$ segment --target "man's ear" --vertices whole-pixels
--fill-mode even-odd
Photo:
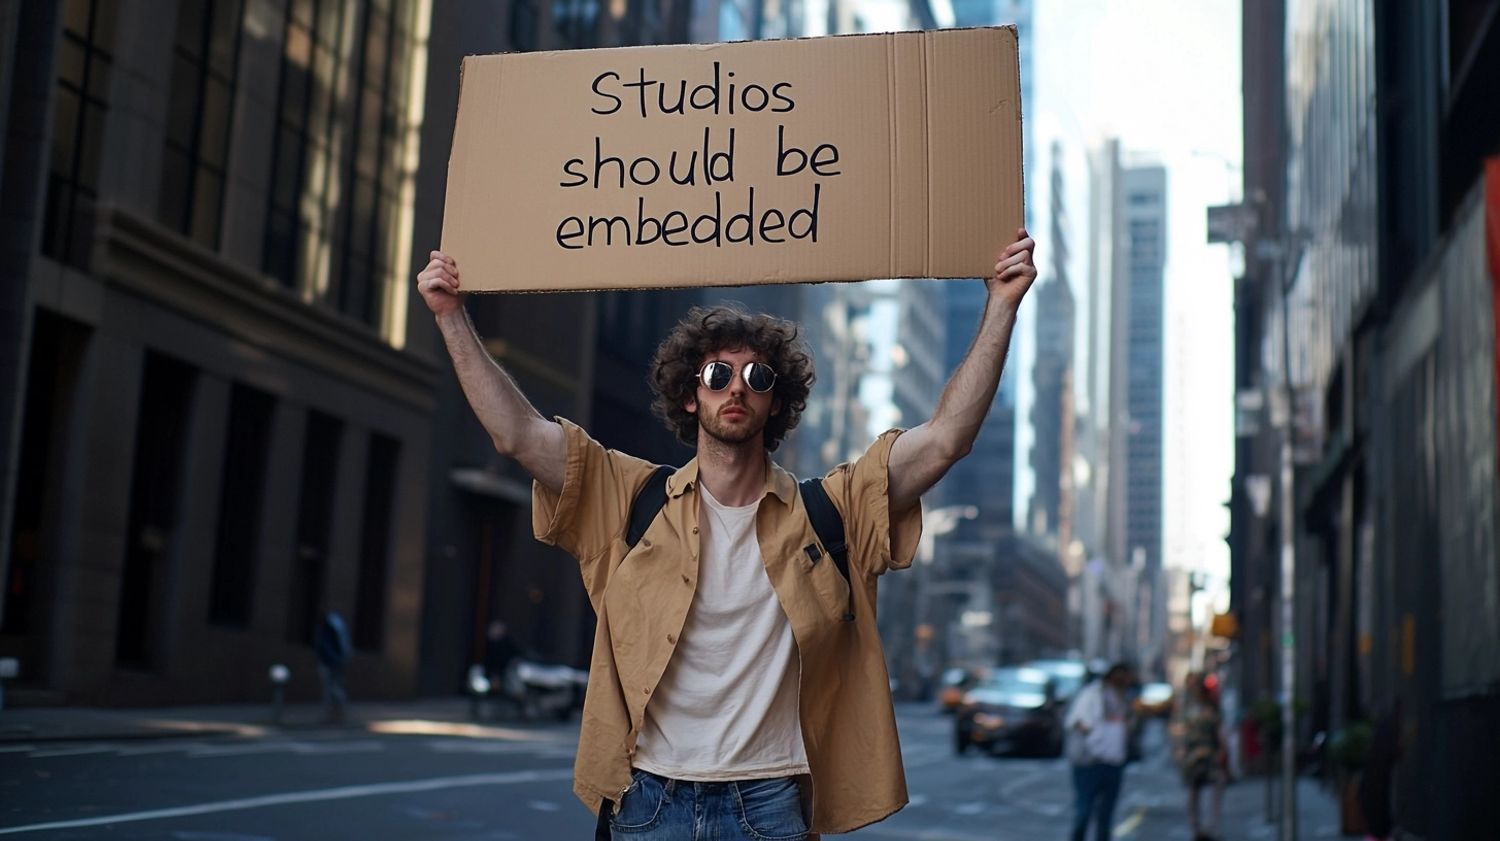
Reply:
[[[773,399],[770,411],[770,415],[773,416],[779,415],[781,408],[781,399],[777,397]]]
[[[693,396],[686,399],[682,404],[684,409],[690,414],[695,414],[698,407],[696,396]]]

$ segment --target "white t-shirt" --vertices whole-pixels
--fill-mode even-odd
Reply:
[[[723,507],[699,482],[701,547],[699,582],[676,649],[648,705],[633,764],[638,769],[680,780],[711,781],[780,777],[809,772],[800,724],[798,702],[800,661],[791,627],[767,576],[756,533],[757,504],[740,507]]]

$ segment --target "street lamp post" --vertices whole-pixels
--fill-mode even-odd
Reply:
[[[1290,307],[1291,288],[1299,252],[1306,239],[1305,234],[1282,227],[1270,237],[1257,241],[1257,254],[1275,264],[1274,277],[1281,316],[1281,369],[1277,378],[1282,407],[1279,420],[1280,442],[1280,499],[1278,525],[1280,540],[1278,604],[1280,688],[1282,801],[1278,835],[1280,841],[1297,840],[1296,792],[1296,745],[1294,700],[1296,687],[1295,622],[1296,589],[1294,488],[1295,393],[1291,366]],[[1245,243],[1259,228],[1264,198],[1258,195],[1255,200],[1208,208],[1209,243]]]
[[[1294,698],[1296,677],[1295,640],[1295,609],[1294,483],[1293,448],[1295,403],[1290,356],[1290,288],[1292,261],[1284,244],[1279,248],[1277,276],[1282,314],[1282,384],[1284,407],[1280,460],[1280,612],[1280,647],[1282,742],[1282,802],[1279,841],[1295,841],[1297,834],[1296,751]]]

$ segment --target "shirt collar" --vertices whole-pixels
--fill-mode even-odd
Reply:
[[[774,495],[784,504],[789,504],[796,491],[796,479],[772,460],[769,453],[766,453],[766,483],[763,495],[770,494]],[[680,497],[690,486],[695,486],[698,480],[699,463],[696,456],[668,478],[668,493],[671,498]]]

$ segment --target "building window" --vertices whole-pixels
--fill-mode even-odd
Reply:
[[[259,545],[265,474],[275,403],[271,395],[241,384],[235,384],[231,393],[228,430],[225,443],[215,558],[213,568],[209,620],[214,624],[244,627],[250,624],[256,561]]]
[[[290,642],[311,644],[320,615],[320,608],[323,604],[331,529],[337,491],[337,476],[343,425],[337,418],[312,410],[308,415],[303,455],[296,543],[290,578],[287,638]]]
[[[556,33],[567,48],[590,48],[598,45],[598,21],[600,9],[600,0],[554,0],[552,12]]]
[[[511,4],[510,40],[512,48],[517,51],[525,52],[537,49],[538,31],[538,11],[535,3],[539,0],[514,0]]]
[[[360,69],[355,104],[353,151],[345,177],[352,199],[341,208],[345,217],[335,231],[334,247],[341,259],[334,276],[338,309],[372,326],[379,324],[383,294],[393,275],[393,249],[387,246],[399,235],[396,211],[400,207],[401,165],[413,39],[410,3],[393,0],[375,0],[366,7],[360,44]]]
[[[113,56],[108,48],[113,38],[116,8],[112,0],[67,0],[63,9],[63,31],[57,58],[57,77],[42,248],[44,254],[71,266],[87,269],[92,238],[108,91]]]
[[[16,452],[16,488],[11,507],[10,563],[5,569],[3,596],[4,613],[0,623],[0,635],[22,637],[38,643],[51,629],[51,618],[59,600],[52,596],[58,571],[63,518],[58,514],[66,502],[62,492],[70,442],[66,433],[74,418],[74,401],[91,333],[89,327],[39,307],[34,312],[21,432],[22,445]],[[46,656],[20,657],[21,679],[45,680]]]
[[[347,51],[341,50],[346,17],[336,0],[289,0],[285,19],[280,89],[263,268],[285,286],[293,289],[303,280],[318,285],[320,278],[307,276],[326,252],[328,207],[331,177],[330,160],[339,130],[335,111],[338,76],[348,60]]]
[[[168,108],[161,194],[158,211],[162,222],[210,248],[218,248],[242,19],[242,0],[208,0],[180,4],[173,52],[171,97]]]
[[[369,442],[363,511],[363,521],[357,579],[353,635],[354,647],[377,652],[383,644],[392,518],[397,467],[400,443],[391,438],[375,433]]]
[[[145,357],[140,395],[125,554],[120,583],[115,658],[119,664],[150,667],[155,664],[157,640],[163,629],[153,626],[166,611],[163,603],[169,572],[167,568],[177,530],[180,505],[180,480],[184,463],[197,374],[190,365],[150,351]]]
[[[286,16],[271,188],[262,267],[286,287],[311,290],[312,297],[375,328],[382,324],[384,299],[405,259],[405,212],[410,194],[408,158],[416,136],[408,111],[417,72],[419,44],[417,5],[409,0],[364,0],[355,4],[336,0],[289,0]]]

